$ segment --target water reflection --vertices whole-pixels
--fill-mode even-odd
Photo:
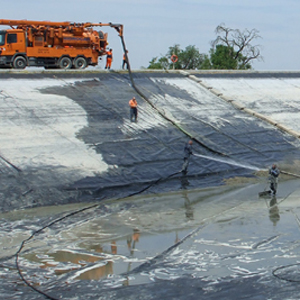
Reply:
[[[276,226],[277,223],[280,219],[279,209],[277,204],[277,200],[275,196],[274,195],[270,201],[269,206],[269,217],[274,226]]]
[[[85,272],[78,276],[77,279],[86,280],[98,280],[101,278],[114,273],[113,268],[113,262],[114,264],[113,258],[112,260],[106,261],[104,265],[101,266]],[[140,232],[139,229],[133,229],[133,233],[127,237],[127,247],[129,251],[129,256],[133,256],[135,252],[136,244],[139,240],[140,236]],[[114,239],[110,244],[111,251],[109,252],[113,255],[117,255],[118,253],[118,248],[117,243]],[[131,268],[132,262],[128,262],[127,272],[129,272]],[[125,279],[124,285],[128,284]],[[99,250],[101,249],[103,253],[103,248],[99,248]]]
[[[131,257],[132,255],[133,257],[135,250],[136,244],[139,240],[140,236],[140,232],[138,229],[134,229],[133,232],[133,234],[128,237],[127,240],[127,246]],[[123,286],[129,286],[129,279],[127,276],[126,279],[122,282]],[[130,262],[128,263],[127,272],[129,272],[130,271],[132,266],[132,262]]]
[[[110,274],[113,274],[113,263],[112,261],[108,261],[106,264],[100,267],[95,268],[84,272],[77,277],[76,278],[76,279],[83,280],[98,280]]]
[[[102,278],[115,273],[114,266],[115,259],[119,260],[120,256],[133,257],[136,250],[136,245],[139,241],[141,233],[139,229],[133,229],[133,231],[127,238],[120,240],[112,240],[108,245],[92,243],[80,243],[80,248],[85,250],[74,251],[72,250],[59,250],[45,255],[30,253],[24,256],[29,260],[40,264],[40,269],[48,269],[58,276],[73,271],[77,272],[74,279],[85,280],[98,280]],[[128,261],[127,271],[130,271],[133,263],[134,262]],[[126,255],[126,248],[123,243],[127,244],[128,253]],[[117,270],[118,273],[121,270]],[[128,284],[125,281],[124,284]]]
[[[136,244],[139,240],[140,236],[140,231],[138,229],[134,229],[133,232],[133,234],[128,237],[127,240],[127,244],[130,255],[133,256],[135,249]]]
[[[182,176],[181,179],[181,185],[182,193],[184,200],[184,205],[186,212],[186,218],[189,220],[194,220],[194,209],[190,200],[188,196],[188,194],[187,187],[189,186],[189,182],[188,179],[184,176]]]
[[[92,264],[102,264],[96,268],[90,269],[79,274],[75,279],[86,280],[97,280],[103,277],[113,273],[113,262],[109,260],[107,261],[100,257],[96,255],[86,254],[74,252],[64,251],[61,250],[50,254],[46,259],[42,259],[43,264],[40,265],[40,268],[45,269],[52,269],[56,275],[61,275],[67,273],[71,271],[78,270]],[[33,261],[38,262],[37,256],[32,257],[32,253],[28,258]],[[98,251],[101,249],[99,247]],[[51,260],[48,259],[51,258]]]

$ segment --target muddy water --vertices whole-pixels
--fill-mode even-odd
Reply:
[[[283,265],[291,265],[300,260],[299,225],[300,210],[297,195],[299,181],[288,181],[280,185],[280,191],[276,199],[263,199],[256,197],[264,186],[260,184],[250,184],[235,186],[226,186],[215,188],[157,195],[157,194],[101,203],[96,207],[68,216],[72,212],[94,205],[94,203],[88,204],[50,207],[1,215],[2,225],[0,234],[2,267],[1,272],[2,279],[14,268],[14,260],[8,257],[17,252],[22,241],[45,225],[44,230],[35,234],[25,244],[20,254],[19,264],[26,280],[33,284],[55,294],[63,293],[65,299],[74,299],[63,289],[63,285],[73,286],[72,290],[84,294],[92,293],[91,300],[102,289],[109,291],[118,287],[147,285],[162,280],[166,281],[183,280],[187,277],[216,284],[227,282],[238,278],[246,280],[259,276],[258,282],[267,281],[272,287],[277,279],[272,274],[273,270]],[[291,270],[288,275],[297,279],[296,270]],[[13,282],[18,282],[18,275],[13,279],[9,288],[14,289]],[[61,219],[49,227],[45,226],[57,219]],[[89,282],[85,290],[80,283]],[[59,292],[58,285],[64,292]]]

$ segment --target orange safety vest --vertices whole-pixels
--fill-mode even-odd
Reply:
[[[129,101],[129,105],[132,109],[133,108],[137,107],[137,101],[132,99]]]
[[[107,53],[107,59],[112,59],[112,53],[113,52],[109,51]]]

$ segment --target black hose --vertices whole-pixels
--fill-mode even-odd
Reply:
[[[1,155],[0,154],[0,158],[3,160],[9,165],[19,172],[19,173],[23,171],[22,170],[6,159]]]
[[[277,273],[276,275],[277,271],[285,269],[291,267],[300,265],[300,263],[294,263],[296,264],[284,265],[286,266],[281,266],[272,271],[272,275],[277,278],[284,281],[291,282],[296,282],[296,283],[300,282],[300,280],[298,280],[288,279],[278,275]]]
[[[58,298],[55,298],[49,295],[38,289],[28,282],[24,277],[20,268],[19,261],[19,256],[26,243],[31,240],[34,236],[41,232],[45,229],[69,217],[77,214],[86,210],[99,206],[98,204],[94,205],[78,210],[68,214],[60,218],[55,220],[41,228],[33,232],[30,237],[29,237],[22,242],[19,249],[15,255],[16,259],[16,265],[19,275],[24,283],[29,287],[35,291],[41,294],[47,298],[53,300],[58,300]]]

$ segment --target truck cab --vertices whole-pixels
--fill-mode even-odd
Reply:
[[[4,30],[0,31],[0,66],[13,66],[15,59],[16,56],[20,56],[24,55],[24,61],[26,64],[26,41],[25,34],[23,30],[16,29],[12,29],[10,30]]]

